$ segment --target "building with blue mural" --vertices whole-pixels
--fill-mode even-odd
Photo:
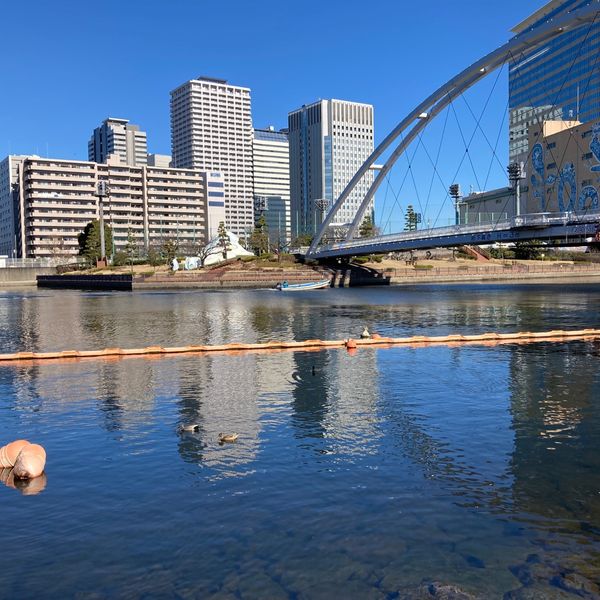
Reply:
[[[528,142],[531,151],[526,170],[526,180],[524,187],[527,191],[526,195],[525,212],[529,213],[546,212],[573,212],[582,213],[599,208],[598,193],[600,186],[600,119],[584,123],[573,121],[547,121],[540,125],[530,126]]]
[[[509,148],[510,162],[528,162],[533,148],[528,144],[530,127],[541,125],[544,121],[573,120],[588,122],[600,118],[600,20],[589,25],[583,26],[551,40],[542,47],[509,59]],[[518,35],[550,21],[558,16],[588,4],[588,0],[552,0],[512,29]]]

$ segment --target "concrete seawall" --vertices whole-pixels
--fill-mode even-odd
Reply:
[[[519,265],[511,268],[493,267],[488,268],[454,269],[439,268],[426,270],[412,269],[388,269],[379,271],[363,267],[349,267],[325,270],[299,269],[277,269],[262,271],[233,270],[159,274],[145,277],[128,274],[92,275],[46,275],[38,277],[38,286],[55,288],[119,290],[170,289],[250,289],[273,288],[284,279],[291,283],[303,283],[327,278],[331,279],[332,287],[461,283],[505,282],[522,283],[573,281],[600,281],[600,266],[565,265],[561,267],[549,266],[528,267]],[[13,285],[25,284],[17,278]],[[26,269],[10,269],[16,271]]]
[[[6,287],[31,286],[36,285],[36,279],[38,275],[51,275],[56,273],[56,268],[52,267],[7,267],[3,268],[0,268],[0,288]]]
[[[37,283],[38,287],[54,288],[61,289],[79,289],[92,290],[96,289],[109,290],[120,290],[131,291],[133,278],[131,274],[121,275],[82,275],[41,275],[37,277]]]
[[[600,265],[585,266],[581,265],[543,266],[529,266],[517,265],[510,268],[494,267],[464,269],[447,269],[443,268],[425,270],[411,269],[387,269],[383,273],[389,277],[391,285],[447,283],[509,282],[524,283],[544,281],[583,280],[600,280]]]

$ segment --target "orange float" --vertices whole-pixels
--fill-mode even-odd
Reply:
[[[600,329],[584,329],[582,330],[555,330],[544,332],[485,333],[470,335],[452,334],[444,336],[428,336],[418,335],[410,337],[398,338],[383,337],[377,334],[371,334],[369,338],[338,340],[272,341],[256,343],[231,343],[215,345],[193,345],[172,347],[150,346],[143,348],[109,348],[83,351],[69,350],[54,352],[20,352],[8,354],[0,354],[0,363],[13,361],[48,360],[68,361],[89,358],[109,358],[118,359],[134,356],[159,357],[163,355],[183,354],[245,352],[283,350],[319,350],[325,348],[355,348],[372,345],[380,347],[403,345],[415,346],[444,344],[451,346],[471,344],[476,343],[486,345],[497,343],[526,343],[538,341],[557,341],[579,339],[600,339]]]
[[[33,479],[40,476],[43,473],[46,461],[46,453],[43,447],[37,444],[28,444],[22,448],[16,459],[13,469],[14,477],[18,479]]]
[[[32,479],[38,477],[43,473],[46,461],[46,453],[43,447],[37,444],[32,444],[26,440],[16,440],[0,448],[0,468],[12,470],[12,476],[17,479]]]
[[[16,440],[0,448],[0,467],[5,468],[13,468],[19,454],[24,447],[30,445],[30,442],[26,440]]]

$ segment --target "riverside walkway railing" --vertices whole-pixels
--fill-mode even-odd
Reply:
[[[570,212],[542,213],[527,214],[494,223],[464,225],[464,224],[416,230],[363,238],[354,238],[348,241],[336,242],[320,246],[313,252],[308,254],[308,258],[329,258],[345,255],[379,253],[385,253],[390,251],[457,246],[476,243],[488,244],[497,241],[508,242],[523,241],[533,239],[550,239],[567,237],[575,235],[592,238],[597,233],[600,222],[600,211],[594,210],[581,214]]]

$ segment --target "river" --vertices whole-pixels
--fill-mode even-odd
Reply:
[[[439,582],[483,598],[594,597],[600,577],[600,341],[515,345],[373,349],[231,355],[200,355],[13,364],[0,365],[0,445],[21,437],[43,444],[49,454],[45,476],[17,489],[0,485],[3,524],[0,598],[132,597],[225,598],[413,598],[422,582]],[[466,285],[341,289],[285,294],[273,291],[97,292],[18,290],[0,292],[0,351],[73,349],[357,337],[365,325],[384,336],[429,335],[600,327],[600,284]],[[219,432],[239,432],[237,443],[219,445]],[[181,432],[180,424],[198,423],[198,432]]]

